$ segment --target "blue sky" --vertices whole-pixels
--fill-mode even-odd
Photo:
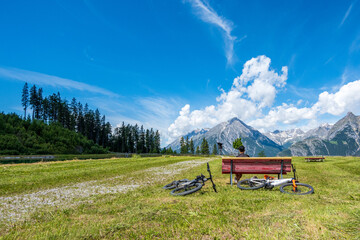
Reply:
[[[21,1],[13,0],[0,2],[0,109],[5,112],[23,113],[20,102],[22,85],[26,82],[43,88],[45,95],[58,91],[69,100],[73,97],[101,111],[114,126],[122,122],[143,124],[161,130],[163,146],[178,136],[196,128],[211,127],[234,116],[238,117],[250,125],[262,131],[298,127],[308,129],[326,122],[333,123],[350,111],[360,115],[360,24],[360,3],[356,1],[293,1],[183,0],[161,1],[151,0],[135,1],[65,0]]]

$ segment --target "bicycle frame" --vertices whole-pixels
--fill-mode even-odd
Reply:
[[[265,186],[268,188],[272,188],[278,186],[288,183],[293,183],[294,191],[296,187],[296,181],[297,183],[296,176],[296,169],[293,164],[291,164],[292,170],[293,168],[294,177],[292,178],[288,178],[282,179],[284,178],[278,179],[272,179],[274,178],[266,175],[265,174],[265,179],[250,178],[250,181],[254,183],[261,183],[265,182]]]
[[[291,183],[293,179],[294,178],[278,179],[273,179],[267,178],[269,179],[264,179],[250,178],[250,181],[254,183],[264,183],[265,181],[266,186],[276,187],[277,186],[282,185],[286,183]]]

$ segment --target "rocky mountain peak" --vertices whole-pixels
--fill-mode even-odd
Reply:
[[[229,125],[238,123],[248,128],[250,126],[246,125],[243,121],[242,122],[239,118],[235,117],[233,118],[229,120],[228,119],[228,123]]]
[[[334,138],[338,133],[343,131],[345,129],[350,129],[346,132],[350,134],[349,131],[354,132],[354,134],[359,132],[360,122],[360,121],[359,117],[355,116],[352,112],[348,112],[347,115],[334,124],[334,125],[329,131],[327,138],[330,139]]]

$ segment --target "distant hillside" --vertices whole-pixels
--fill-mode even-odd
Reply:
[[[328,130],[320,129],[318,137],[311,137],[293,144],[290,148],[285,150],[278,155],[283,156],[302,156],[321,155],[344,156],[360,156],[360,116],[356,116],[350,112],[344,117],[335,124]],[[326,132],[326,136],[321,135],[325,132]]]
[[[321,139],[325,139],[326,138],[328,133],[332,126],[332,125],[325,123],[327,124],[323,124],[318,127],[309,130],[305,132],[298,128],[294,129],[286,130],[277,130],[272,132],[268,132],[263,135],[265,135],[278,144],[284,147],[284,148],[288,148],[293,144],[300,141],[304,140],[304,139],[316,137]]]
[[[65,128],[58,123],[48,124],[43,123],[41,120],[24,120],[15,114],[8,114],[0,113],[0,155],[7,155],[30,154],[68,154],[91,153],[104,153],[108,152],[107,150],[89,140],[84,136],[80,134]]]
[[[195,133],[189,133],[192,137],[195,147],[200,146],[203,138],[204,138],[208,141],[210,148],[210,152],[212,152],[213,145],[219,142],[223,143],[223,154],[230,154],[234,155],[238,153],[232,146],[232,142],[237,138],[241,137],[243,143],[246,148],[246,152],[251,156],[256,156],[260,151],[264,151],[267,156],[274,156],[283,149],[280,145],[271,140],[267,137],[258,131],[251,127],[247,125],[238,118],[234,118],[226,122],[221,123],[212,128],[208,130],[202,130]],[[167,146],[179,152],[180,148],[179,139]]]

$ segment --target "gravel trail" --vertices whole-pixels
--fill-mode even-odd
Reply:
[[[26,194],[22,194],[6,197],[0,197],[0,222],[9,223],[24,220],[39,209],[46,207],[51,207],[59,209],[73,207],[83,203],[87,203],[91,202],[91,197],[103,194],[125,193],[129,191],[145,185],[154,184],[169,179],[173,175],[180,173],[203,164],[212,160],[210,157],[205,159],[202,159],[180,162],[162,167],[155,167],[132,173],[131,177],[121,175],[114,177],[105,179],[83,182],[72,185],[44,190]],[[148,181],[137,179],[136,176],[141,173],[145,173],[145,177]]]

